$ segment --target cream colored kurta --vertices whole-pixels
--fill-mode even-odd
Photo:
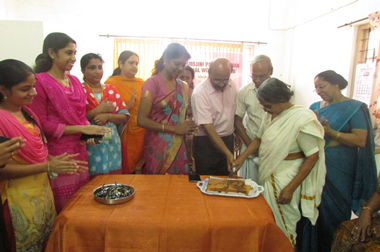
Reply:
[[[263,107],[259,102],[256,97],[257,89],[254,83],[250,83],[241,89],[238,94],[236,100],[236,110],[235,114],[243,119],[243,124],[246,129],[247,135],[253,140],[256,136],[262,123],[262,120],[266,113],[264,112]],[[251,155],[244,161],[244,163],[240,169],[240,175],[245,178],[250,179],[257,182],[258,176],[258,171],[259,165],[255,161],[259,161],[257,157],[254,161],[255,156]],[[246,146],[244,142],[241,151],[242,154],[246,150]]]

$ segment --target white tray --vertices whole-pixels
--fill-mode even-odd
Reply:
[[[200,189],[202,193],[209,195],[224,196],[235,197],[250,198],[254,198],[258,196],[264,191],[264,187],[259,185],[255,182],[250,179],[245,179],[245,184],[248,185],[252,186],[253,189],[249,191],[249,192],[248,196],[243,193],[228,192],[228,193],[225,192],[207,191],[207,187],[209,179],[208,177],[203,181],[198,181],[197,184],[198,188]],[[209,177],[211,178],[224,180],[223,178],[211,177]]]

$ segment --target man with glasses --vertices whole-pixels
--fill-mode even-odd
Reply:
[[[209,77],[197,86],[194,90],[191,101],[194,119],[199,126],[199,130],[193,140],[193,156],[197,173],[204,175],[229,175],[228,165],[233,163],[234,159],[233,151],[234,141],[234,116],[236,107],[235,103],[237,92],[236,84],[230,80],[231,68],[231,64],[227,58],[218,58],[212,62],[208,71]]]
[[[237,133],[243,141],[241,152],[244,152],[246,148],[256,136],[265,113],[264,109],[270,110],[272,108],[263,108],[256,97],[257,90],[264,81],[270,78],[273,72],[273,67],[270,58],[265,55],[258,55],[251,62],[250,69],[251,67],[251,76],[253,82],[247,85],[240,90],[237,96],[236,102],[235,127]],[[241,176],[247,179],[251,179],[257,182],[258,176],[258,157],[255,155],[250,155],[245,161],[240,170],[241,172]]]

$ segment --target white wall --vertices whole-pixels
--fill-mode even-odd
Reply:
[[[292,51],[292,55],[288,60],[284,58],[283,65],[291,65],[290,73],[287,80],[294,85],[295,93],[295,103],[307,106],[320,99],[317,94],[313,92],[314,86],[313,80],[315,75],[322,71],[331,69],[337,72],[350,81],[351,73],[351,64],[353,60],[352,49],[355,44],[355,26],[349,26],[338,29],[337,27],[347,23],[367,17],[369,13],[380,10],[380,1],[376,0],[363,0],[359,1],[345,0],[332,1],[330,0],[324,0],[314,1],[318,5],[313,5],[311,1],[295,0],[297,6],[305,6],[305,1],[309,4],[308,8],[303,11],[296,11],[296,25],[301,24],[291,31],[287,31],[287,33],[293,33],[292,39],[293,43],[289,44],[286,50]],[[317,7],[319,6],[326,6],[322,9]],[[307,20],[312,20],[304,24]]]
[[[42,45],[44,37],[43,32],[43,23],[40,21],[18,21],[0,20],[0,60],[5,59],[11,58],[20,60],[33,67],[36,56],[42,51]]]
[[[105,69],[105,77],[112,73],[113,39],[99,38],[99,34],[110,34],[140,36],[149,36],[218,39],[254,41],[266,42],[268,32],[266,26],[262,21],[268,19],[269,2],[257,0],[250,1],[249,8],[242,8],[248,2],[244,0],[236,0],[232,3],[221,5],[221,1],[211,0],[207,1],[195,0],[183,2],[172,0],[151,0],[133,1],[123,0],[93,1],[89,2],[84,0],[40,0],[36,1],[22,0],[3,0],[0,4],[0,20],[34,20],[43,21],[44,29],[44,36],[57,31],[66,33],[78,42],[78,60],[85,54],[89,52],[97,52],[102,54],[106,62]],[[81,76],[78,61],[71,72],[79,77]],[[253,10],[256,15],[251,15]]]
[[[320,99],[313,91],[313,79],[316,74],[324,70],[331,69],[337,71],[348,79],[350,71],[351,53],[354,38],[354,27],[336,29],[341,25],[365,17],[370,13],[380,9],[380,0],[273,0],[237,0],[226,2],[215,0],[194,0],[190,1],[162,0],[143,0],[139,1],[123,0],[94,1],[78,0],[40,0],[36,1],[24,0],[3,0],[0,4],[0,20],[16,20],[43,21],[44,37],[51,32],[65,32],[77,41],[78,49],[77,61],[72,73],[81,79],[79,63],[80,57],[89,52],[101,53],[106,61],[103,81],[112,73],[113,39],[99,37],[100,34],[109,34],[139,36],[149,36],[236,40],[268,42],[267,45],[256,46],[255,54],[266,54],[271,57],[274,65],[274,76],[292,85],[295,92],[295,103],[306,106]],[[7,36],[1,31],[0,36]]]

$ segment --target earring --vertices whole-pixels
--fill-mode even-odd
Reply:
[[[51,58],[54,59],[54,57]]]
[[[4,99],[7,100],[7,96],[5,95],[4,94]]]

